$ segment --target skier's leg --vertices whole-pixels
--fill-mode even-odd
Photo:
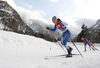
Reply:
[[[67,51],[69,50],[69,47],[67,47],[67,41],[69,40],[69,36],[65,33],[67,32],[64,32],[62,37],[61,40],[61,44],[64,45]],[[71,35],[70,32],[69,35]]]
[[[91,50],[91,46],[89,42],[86,43],[89,45],[89,49]]]
[[[85,43],[84,46],[85,50],[83,51],[86,52],[86,44],[88,43]]]
[[[91,50],[92,48],[94,52],[95,50],[95,49],[91,44]]]
[[[66,31],[63,35],[62,39],[61,40],[61,44],[64,45],[68,53],[68,55],[69,55],[71,56],[67,56],[69,57],[73,56],[69,54],[71,54],[72,48],[68,46],[67,47],[67,42],[69,38],[69,37],[66,33]],[[70,32],[69,35],[71,35]]]

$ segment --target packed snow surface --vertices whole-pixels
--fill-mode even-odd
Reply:
[[[88,45],[87,46],[87,52],[84,52],[84,44],[82,43],[77,43],[75,42],[76,45],[82,54],[84,58],[83,58],[79,55],[73,55],[73,57],[71,58],[65,58],[64,56],[62,57],[58,57],[47,60],[44,58],[47,56],[53,56],[65,54],[65,53],[59,45],[59,44],[43,40],[43,39],[38,38],[31,36],[19,34],[10,32],[2,31],[0,29],[0,68],[100,68],[100,51],[95,51],[91,50],[90,52]],[[73,49],[72,53],[75,54],[79,54],[77,50],[74,45],[70,42],[68,42],[68,45],[72,47]],[[96,44],[95,42],[95,47],[100,50],[100,44]]]

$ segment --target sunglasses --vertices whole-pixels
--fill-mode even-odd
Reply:
[[[52,21],[54,21],[53,19]]]

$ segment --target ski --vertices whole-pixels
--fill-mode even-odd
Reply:
[[[74,55],[81,55],[79,54],[72,54],[72,56],[68,57],[67,56],[67,54],[62,54],[64,55],[60,55],[52,56],[47,56],[44,58],[48,60],[51,59],[57,59],[59,57],[65,58],[70,58]]]

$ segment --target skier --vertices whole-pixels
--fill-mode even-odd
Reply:
[[[68,53],[66,57],[72,57],[72,53],[71,52],[73,49],[67,45],[67,40],[68,42],[69,38],[71,35],[70,31],[68,30],[66,26],[68,25],[68,24],[62,21],[58,18],[58,20],[56,16],[53,16],[52,19],[52,21],[55,25],[53,29],[51,29],[48,27],[46,28],[52,31],[54,31],[58,28],[59,29],[63,32],[63,35],[61,39],[61,44],[64,45]]]
[[[94,47],[93,43],[89,40],[90,45],[91,45],[93,50],[97,50],[98,52],[98,49]]]
[[[86,46],[88,43],[89,47],[90,51],[91,50],[91,46],[87,39],[82,37],[81,39],[84,43],[85,50],[83,51],[86,52]]]

